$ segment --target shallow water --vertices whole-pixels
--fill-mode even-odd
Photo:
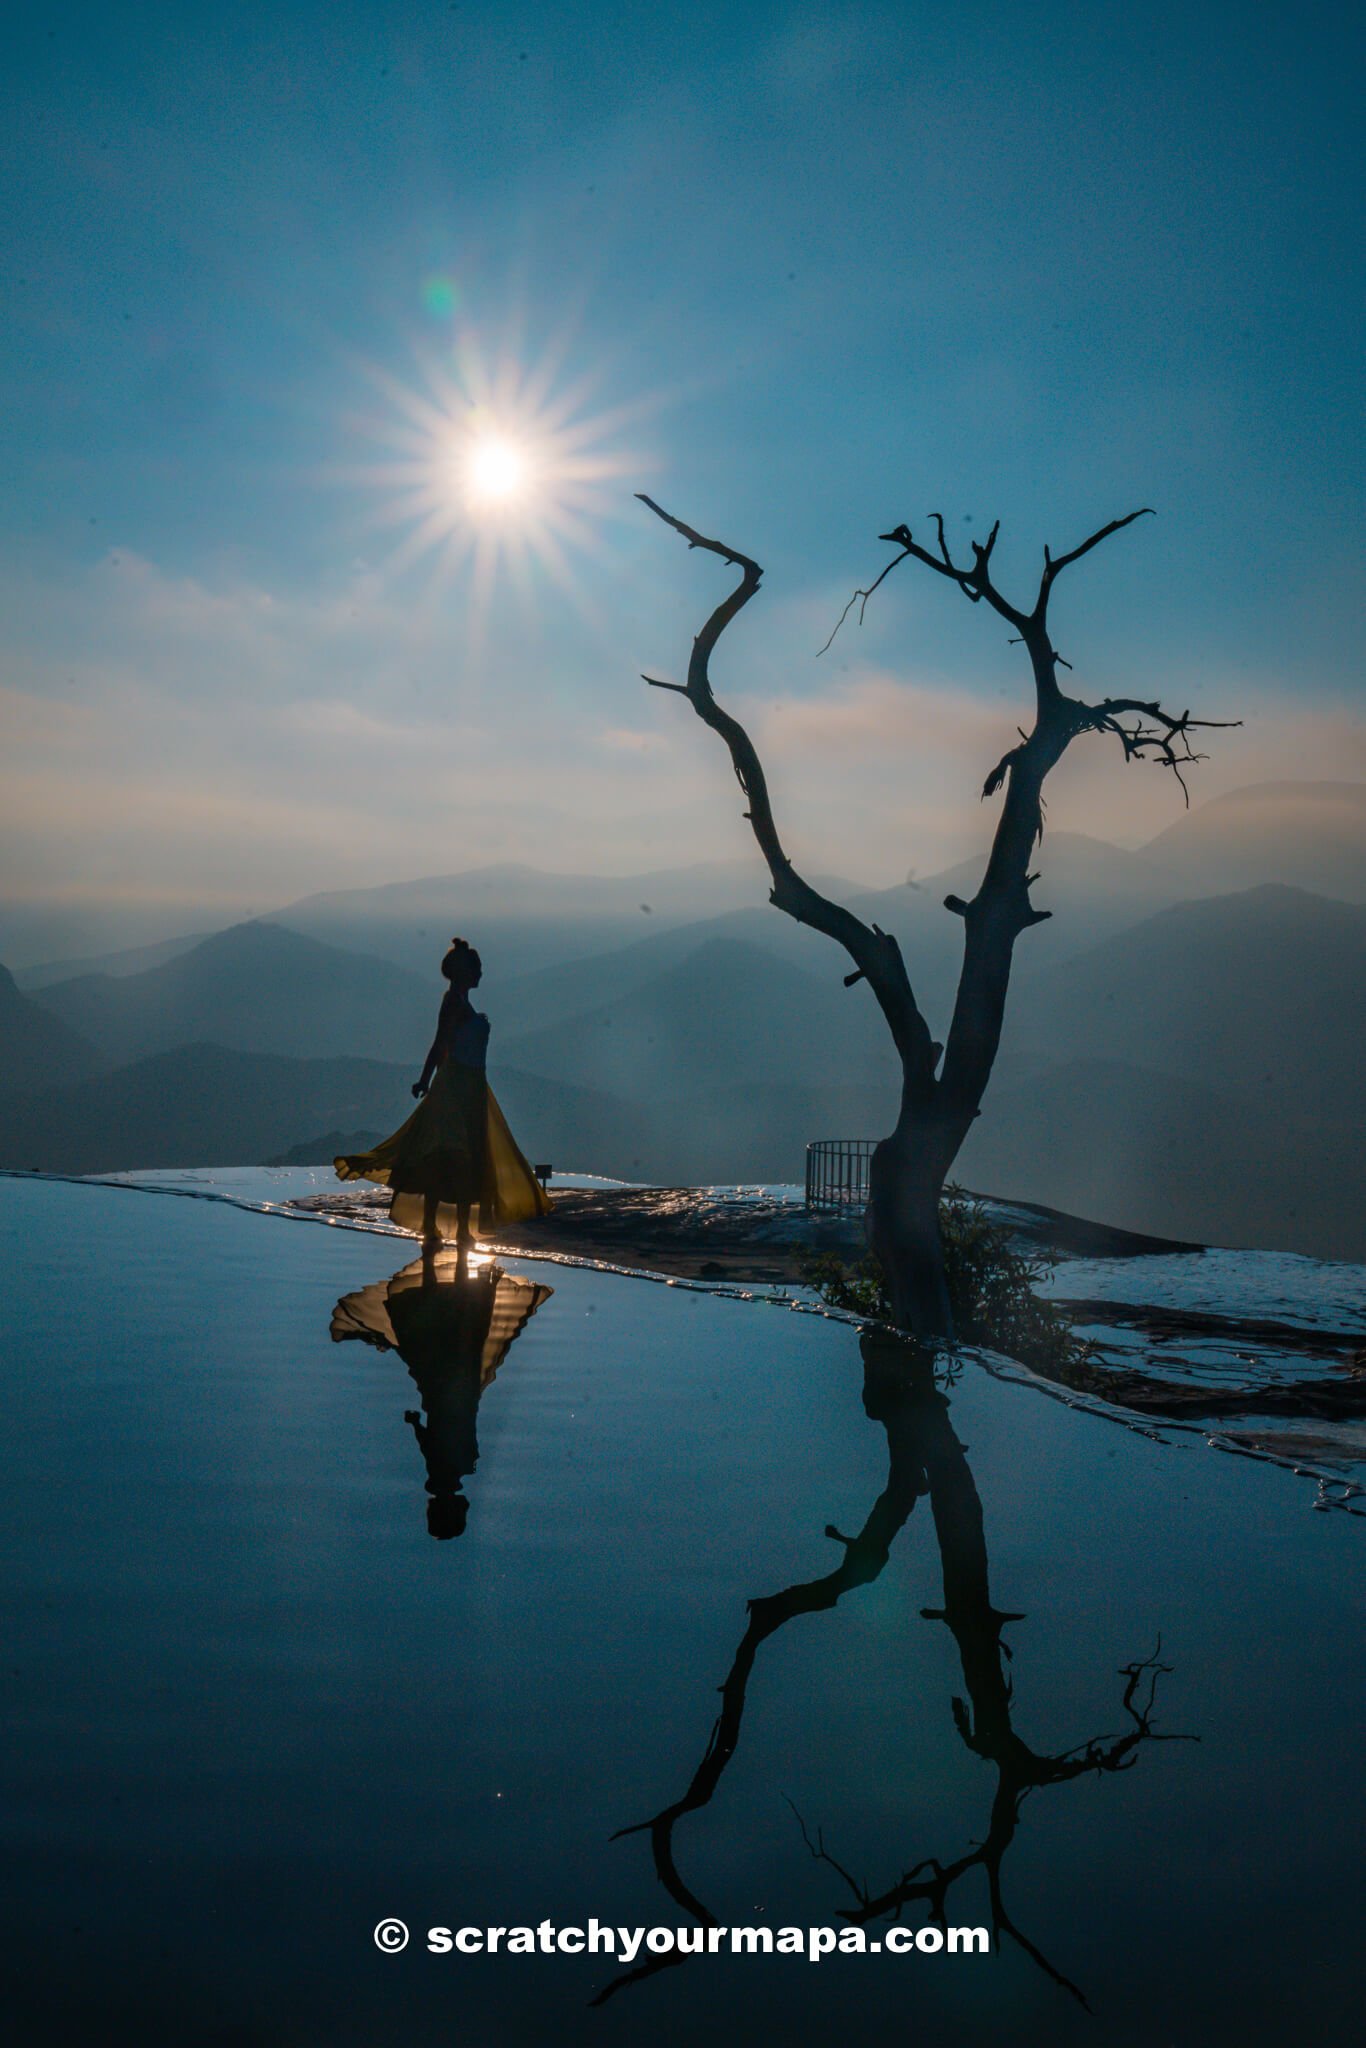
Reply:
[[[1355,2018],[1360,1886],[1361,1520],[1310,1511],[1315,1489],[1286,1470],[1125,1427],[966,1365],[943,1401],[866,1364],[848,1326],[583,1270],[509,1262],[554,1289],[514,1337],[474,1408],[405,1336],[411,1356],[329,1334],[347,1296],[382,1302],[411,1245],[212,1204],[13,1179],[0,1182],[0,1221],[11,1277],[3,1536],[10,1733],[2,1751],[4,1868],[16,1876],[5,1963],[21,2039],[375,2043],[756,2039],[1064,2042],[1281,2041]],[[376,1953],[374,1923],[691,1925],[677,1888],[723,1924],[812,1925],[868,1911],[834,1865],[812,1857],[794,1812],[873,1902],[928,1858],[952,1873],[948,1920],[989,1925],[992,1865],[1009,1931],[992,1957],[700,1958],[588,2003],[622,1974],[610,1958],[438,1956]],[[672,1827],[673,1895],[657,1876],[649,1835],[610,1836],[683,1798],[710,1794]],[[1146,1726],[1121,1672],[1155,1649],[1167,1670]],[[464,1499],[459,1538],[432,1540],[430,1502]]]
[[[1278,1320],[1306,1329],[1345,1330],[1366,1329],[1366,1266],[1319,1260],[1293,1253],[1210,1248],[1193,1255],[1062,1261],[1048,1291],[1072,1297],[1094,1294],[1131,1302],[1161,1302],[1170,1307]]]

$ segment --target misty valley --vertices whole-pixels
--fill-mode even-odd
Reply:
[[[433,952],[449,929],[467,929],[500,969],[489,989],[495,1081],[513,1124],[556,1167],[662,1184],[797,1180],[811,1139],[878,1134],[895,1114],[896,1076],[882,1023],[864,989],[844,990],[827,942],[768,909],[750,866],[610,880],[501,869],[304,901],[255,922],[103,961],[25,965],[0,984],[0,1165],[71,1173],[210,1164],[323,1163],[392,1127],[430,1030]],[[1037,1202],[1139,1231],[1343,1259],[1366,1258],[1366,1085],[1358,1047],[1366,1000],[1366,791],[1352,783],[1257,786],[1196,808],[1137,854],[1061,831],[1044,836],[1039,896],[1055,913],[1018,947],[1017,983],[986,1111],[963,1150],[959,1176],[985,1193]],[[849,901],[900,937],[932,1019],[951,1006],[959,931],[941,901],[975,871],[966,868]]]

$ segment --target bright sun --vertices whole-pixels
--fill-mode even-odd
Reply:
[[[476,440],[466,453],[464,466],[466,483],[471,500],[479,506],[507,506],[525,496],[530,478],[530,465],[524,450],[510,440],[487,435]]]
[[[587,617],[592,608],[572,557],[601,549],[603,521],[617,511],[618,478],[640,472],[642,458],[618,441],[624,426],[658,402],[639,400],[594,414],[585,409],[596,378],[565,382],[560,377],[569,337],[563,336],[533,363],[519,363],[511,354],[486,358],[472,333],[463,333],[446,359],[420,358],[421,385],[407,384],[373,364],[367,374],[389,400],[388,416],[356,423],[385,450],[380,460],[342,471],[347,480],[377,488],[370,516],[374,524],[408,529],[382,567],[387,579],[395,579],[422,556],[432,556],[430,591],[433,599],[468,569],[466,618],[472,641],[480,641],[495,583],[506,573],[528,603],[547,578]]]

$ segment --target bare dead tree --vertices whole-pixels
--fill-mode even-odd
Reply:
[[[694,547],[713,553],[741,573],[738,584],[711,614],[694,640],[685,684],[645,676],[647,684],[685,696],[698,716],[723,739],[748,806],[745,815],[769,869],[773,905],[842,945],[855,966],[845,984],[866,978],[887,1024],[902,1068],[901,1098],[896,1127],[873,1151],[866,1225],[869,1243],[884,1269],[896,1323],[923,1338],[952,1338],[952,1323],[938,1220],[945,1179],[980,1109],[998,1051],[1015,942],[1022,932],[1052,915],[1031,903],[1031,856],[1043,829],[1043,784],[1074,738],[1091,731],[1117,737],[1127,760],[1152,759],[1172,771],[1186,793],[1183,768],[1203,758],[1190,746],[1193,731],[1240,721],[1214,721],[1167,713],[1159,703],[1124,697],[1088,703],[1063,691],[1057,673],[1067,666],[1051,643],[1047,608],[1061,572],[1151,508],[1111,521],[1067,553],[1054,557],[1047,548],[1033,609],[1021,610],[999,591],[990,572],[999,520],[983,543],[973,542],[970,566],[954,562],[940,515],[933,515],[938,552],[920,545],[904,523],[882,537],[901,549],[872,583],[849,601],[863,605],[895,566],[912,557],[1005,620],[1030,658],[1035,692],[1034,723],[987,775],[982,797],[1005,795],[982,882],[971,902],[950,894],[945,906],[965,923],[963,962],[947,1040],[936,1042],[917,1002],[897,939],[821,893],[797,873],[781,842],[759,756],[746,729],[714,696],[708,665],[722,633],[759,589],[763,571],[756,561],[688,526],[641,492],[639,500]]]

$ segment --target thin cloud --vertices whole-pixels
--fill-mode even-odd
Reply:
[[[0,838],[11,901],[64,901],[279,905],[306,892],[507,860],[617,874],[718,858],[760,864],[722,745],[678,698],[645,689],[622,659],[620,682],[512,663],[493,673],[465,666],[459,620],[407,619],[360,564],[323,592],[273,591],[226,568],[218,579],[178,577],[120,548],[62,590],[16,592],[0,698],[8,744],[0,778]],[[872,664],[801,674],[802,694],[786,689],[780,661],[717,686],[749,724],[766,764],[783,842],[806,870],[896,881],[912,866],[924,875],[984,848],[998,811],[979,797],[986,771],[1013,742],[1028,697]],[[1344,710],[1279,703],[1233,678],[1180,677],[1168,695],[1247,722],[1243,730],[1209,735],[1212,760],[1190,777],[1195,802],[1262,779],[1366,777],[1366,737]],[[1171,776],[1125,763],[1115,743],[1079,740],[1049,783],[1049,825],[1136,846],[1180,815],[1181,795]],[[796,612],[778,618],[784,639]]]

